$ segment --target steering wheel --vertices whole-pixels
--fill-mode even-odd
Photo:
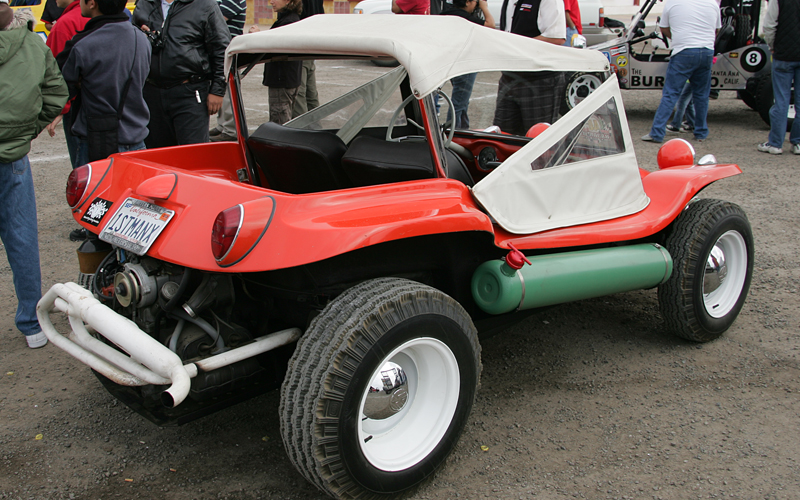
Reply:
[[[452,144],[452,140],[455,132],[455,112],[451,98],[441,89],[437,89],[438,94],[442,96],[448,105],[448,115],[449,119],[444,122],[441,126],[441,131],[445,147],[450,148]],[[395,124],[400,114],[415,96],[412,94],[407,97],[394,112],[387,128],[386,137],[386,141],[398,142],[401,138],[393,138],[392,135]],[[416,127],[424,133],[424,128],[411,119],[406,117],[407,121]],[[447,133],[445,131],[449,129]]]

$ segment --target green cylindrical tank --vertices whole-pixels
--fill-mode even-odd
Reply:
[[[503,260],[494,260],[483,263],[475,270],[471,285],[473,298],[481,309],[490,314],[501,314],[520,309],[529,309],[623,292],[654,287],[668,279],[672,271],[672,259],[666,249],[657,244],[639,244],[627,246],[569,252],[529,257],[531,263],[516,271]]]

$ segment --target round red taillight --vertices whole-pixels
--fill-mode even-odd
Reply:
[[[72,170],[67,180],[66,191],[66,198],[68,205],[72,208],[78,205],[85,193],[91,177],[91,166],[87,164],[79,167]]]
[[[226,257],[233,245],[240,229],[244,211],[242,205],[237,205],[219,213],[215,220],[212,231],[211,243],[213,255],[217,261],[221,261]]]

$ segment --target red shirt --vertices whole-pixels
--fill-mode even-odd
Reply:
[[[402,10],[402,14],[413,14],[428,15],[430,12],[430,0],[396,0],[398,7]]]
[[[64,11],[55,24],[47,39],[46,43],[53,53],[54,57],[58,55],[64,48],[67,42],[79,31],[83,30],[85,26],[90,19],[81,15],[80,4],[80,0],[75,0],[67,6]]]
[[[580,14],[580,10],[578,0],[564,0],[565,9],[569,14],[572,21],[574,23],[579,34],[582,34],[582,26]]]
[[[78,31],[82,31],[90,19],[82,16],[80,8],[80,0],[75,0],[67,6],[62,14],[55,23],[46,41],[46,45],[51,49],[54,57],[64,50],[66,44]],[[70,110],[71,102],[69,100],[60,114],[65,114]]]

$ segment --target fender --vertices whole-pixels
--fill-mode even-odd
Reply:
[[[173,218],[148,251],[150,257],[196,269],[217,272],[251,272],[275,270],[307,264],[387,241],[447,232],[478,231],[494,232],[490,218],[477,207],[464,183],[448,179],[433,179],[301,195],[286,194],[238,182],[230,178],[230,173],[187,170],[153,163],[137,158],[116,157],[101,183],[88,187],[87,191],[119,206],[130,195],[175,211]],[[247,246],[242,252],[245,256],[234,264],[224,268],[216,262],[211,251],[211,233],[215,218],[221,211],[240,204],[254,208],[264,203],[274,205],[273,217],[260,217],[264,210],[245,210],[245,216],[253,214],[264,229],[240,244]],[[167,177],[175,177],[167,199],[144,196],[155,177]],[[111,218],[115,209],[111,209],[97,227],[85,227],[99,234]],[[83,208],[74,210],[74,216],[78,222],[89,205],[83,202]]]
[[[643,211],[625,217],[583,225],[556,229],[526,236],[513,235],[497,227],[494,244],[503,248],[509,248],[509,242],[520,249],[546,249],[585,246],[642,239],[654,235],[668,226],[700,191],[715,181],[740,174],[742,170],[735,164],[712,165],[677,167],[651,172],[641,170],[643,186],[651,202]]]

